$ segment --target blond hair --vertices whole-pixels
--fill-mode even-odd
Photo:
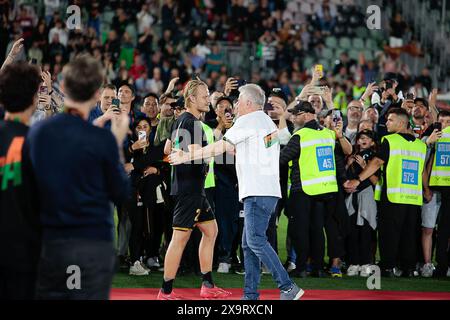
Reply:
[[[189,97],[194,95],[196,94],[199,87],[203,85],[204,86],[208,87],[206,83],[200,80],[190,80],[186,85],[183,92],[183,95],[185,103],[185,107],[188,108],[190,103]]]

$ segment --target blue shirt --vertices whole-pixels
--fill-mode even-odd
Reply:
[[[102,111],[100,106],[98,103],[97,106],[91,110],[91,111],[88,118],[88,122],[93,123],[93,121],[102,116],[103,115],[103,111]],[[105,128],[106,128],[110,129],[111,124],[109,120],[106,124],[105,122]]]
[[[30,154],[35,173],[41,201],[41,209],[40,213],[44,239],[67,239],[71,238],[94,239],[113,241],[114,237],[113,202],[117,204],[126,200],[130,190],[129,181],[119,157],[119,152],[116,140],[110,131],[96,127],[79,117],[66,113],[62,113],[39,123],[29,131]]]

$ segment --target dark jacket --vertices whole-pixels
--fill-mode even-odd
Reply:
[[[96,127],[79,117],[68,113],[64,113],[39,123],[30,129],[29,136],[31,161],[35,170],[41,203],[41,219],[44,239],[95,239],[109,241],[113,241],[114,237],[113,203],[120,203],[125,201],[129,191],[128,179],[119,156],[119,151],[116,140],[110,131]]]

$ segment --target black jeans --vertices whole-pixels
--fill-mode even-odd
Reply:
[[[342,258],[345,254],[345,245],[344,238],[339,227],[339,223],[334,215],[327,214],[325,222],[325,231],[327,238],[327,246],[328,256],[330,260],[330,265],[332,259],[338,258]]]
[[[37,292],[37,299],[44,300],[105,300],[109,299],[111,286],[116,266],[116,256],[113,241],[108,241],[81,239],[70,239],[64,240],[43,241],[41,256],[38,269]],[[71,284],[76,272],[71,271],[70,266],[77,266],[79,270],[80,289],[69,289],[67,284]]]
[[[382,199],[378,216],[379,244],[381,262],[381,266],[385,269],[391,269],[398,265],[404,271],[414,270],[417,260],[417,249],[418,225],[420,222],[420,206],[400,204],[395,204],[390,202],[386,199]]]
[[[345,236],[347,235],[348,231],[349,224],[348,213],[345,203],[345,194],[341,189],[335,196],[335,202],[334,209],[330,210],[326,208],[325,231],[327,238],[327,248],[329,260],[329,264],[331,265],[332,259],[339,258],[343,258],[345,255]]]
[[[296,264],[299,271],[305,271],[308,257],[311,257],[313,261],[313,270],[323,270],[323,263],[325,247],[324,228],[325,222],[329,215],[332,215],[335,208],[335,195],[328,195],[325,197],[318,197],[310,196],[301,191],[299,192],[291,192],[288,204],[289,210],[290,236],[295,250],[297,254],[297,260]]]
[[[144,231],[144,212],[146,209],[142,206],[137,206],[136,200],[129,202],[127,207],[130,220],[131,224],[131,232],[129,242],[129,248],[131,263],[133,264],[134,262],[139,260],[143,249],[144,241],[143,233]]]
[[[230,179],[224,174],[217,172],[215,196],[215,214],[218,226],[218,238],[216,242],[218,250],[218,262],[231,263],[232,248],[233,242],[238,233],[239,217],[239,209],[240,211],[238,192]]]
[[[23,271],[18,271],[14,268],[0,267],[0,300],[29,300],[34,299],[35,295],[36,283],[36,271],[31,271],[27,272]]]
[[[348,237],[348,261],[350,265],[364,265],[372,263],[372,234],[373,230],[365,219],[363,226],[357,226],[357,217],[358,215],[356,211],[350,218],[351,222],[351,229],[350,233]]]
[[[164,231],[164,216],[165,214],[163,205],[157,205],[156,189],[160,181],[154,177],[149,177],[135,184],[127,204],[131,225],[131,232],[129,244],[130,256],[132,264],[142,256],[153,257],[159,257],[159,251],[161,242],[161,238]],[[141,200],[138,207],[138,193]]]
[[[165,209],[164,204],[160,203],[150,208],[144,207],[144,218],[145,222],[144,231],[145,236],[144,239],[144,248],[146,257],[158,257],[159,259],[162,238],[164,231],[165,213]]]

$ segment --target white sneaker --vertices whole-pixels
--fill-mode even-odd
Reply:
[[[403,271],[402,270],[397,268],[398,267],[394,267],[393,270],[394,275],[397,277],[401,277],[403,273]]]
[[[360,276],[363,277],[369,277],[372,273],[371,265],[370,264],[366,264],[366,265],[361,266],[360,271],[361,269],[360,273]]]
[[[147,259],[147,263],[146,263],[149,269],[150,268],[159,268],[160,266],[159,260],[158,257],[151,257]]]
[[[289,273],[296,269],[296,264],[290,261],[289,260],[288,265],[286,271]]]
[[[347,270],[347,276],[355,276],[359,275],[360,270],[361,272],[361,267],[358,265],[350,265],[348,269]]]
[[[129,275],[134,275],[138,276],[147,275],[150,273],[146,270],[145,270],[140,261],[137,260],[130,268],[129,271]]]
[[[435,268],[433,264],[431,263],[427,263],[425,264],[424,264],[421,270],[421,273],[422,277],[429,278],[433,276],[433,272]]]
[[[231,265],[231,264],[223,262],[220,262],[217,271],[219,273],[229,273]]]

